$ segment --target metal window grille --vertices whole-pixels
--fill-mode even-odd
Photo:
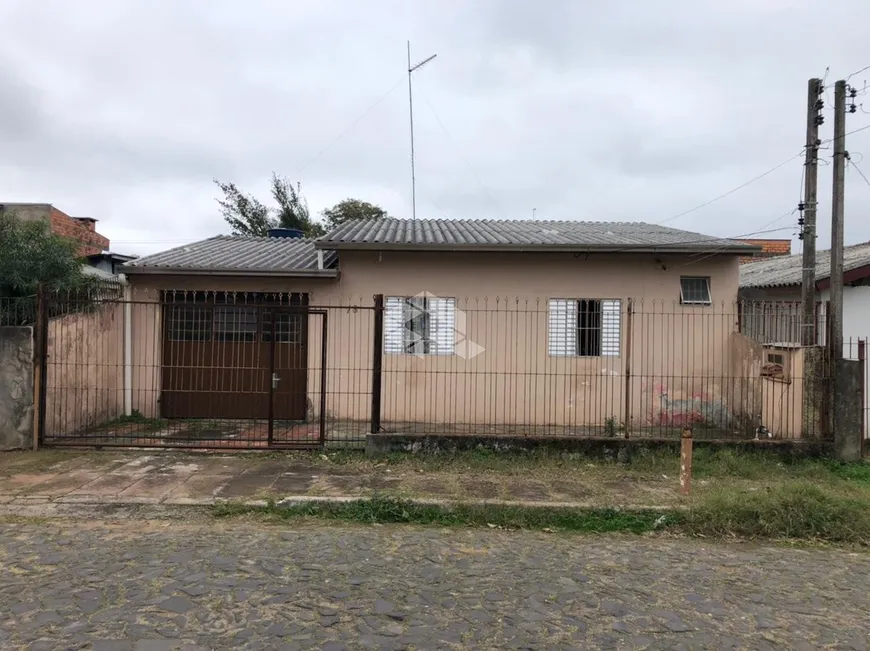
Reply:
[[[681,303],[686,304],[711,305],[710,281],[709,277],[680,277],[680,293]]]
[[[301,315],[297,314],[286,313],[274,313],[274,321],[275,343],[301,343]],[[262,313],[262,333],[261,337],[263,342],[271,342],[272,328],[273,312],[267,310]]]
[[[550,299],[548,311],[549,322],[548,331],[549,336],[548,351],[550,356],[580,356],[585,357],[620,356],[620,341],[621,301],[612,299]]]
[[[392,354],[431,355],[454,355],[455,331],[455,299],[430,296],[416,296],[414,297],[386,297],[384,309],[384,352]]]
[[[171,341],[210,341],[212,334],[212,315],[210,309],[189,305],[173,305],[169,307],[168,330],[168,336]]]
[[[256,308],[250,307],[215,307],[214,312],[214,337],[216,341],[245,342],[252,342],[256,340],[257,332],[258,312]]]

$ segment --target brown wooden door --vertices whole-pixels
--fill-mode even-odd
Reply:
[[[165,305],[161,405],[161,415],[167,418],[230,419],[268,419],[270,399],[274,399],[274,419],[304,420],[306,411],[307,354],[305,342],[307,332],[304,314],[258,304],[222,304],[206,301]],[[275,344],[271,342],[273,316],[275,320]],[[273,388],[272,376],[278,379]]]

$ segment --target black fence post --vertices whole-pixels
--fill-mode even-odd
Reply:
[[[371,434],[377,434],[381,429],[381,407],[383,348],[384,322],[384,298],[382,294],[374,295],[374,321],[372,371],[371,416]]]
[[[37,288],[35,322],[34,327],[34,349],[33,353],[34,363],[34,391],[33,448],[34,452],[44,443],[45,437],[46,415],[46,404],[48,341],[49,311],[47,289],[41,283]]]

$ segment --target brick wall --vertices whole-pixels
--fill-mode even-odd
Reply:
[[[762,247],[762,251],[750,256],[740,257],[740,263],[751,262],[773,257],[791,254],[791,240],[787,239],[744,239],[739,241],[749,244]]]
[[[49,211],[49,222],[53,232],[76,241],[79,245],[78,252],[80,256],[92,255],[109,249],[109,239],[95,232],[94,221],[81,221],[72,217],[52,206]]]

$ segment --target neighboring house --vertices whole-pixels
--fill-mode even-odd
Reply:
[[[746,301],[771,303],[755,310],[757,317],[753,326],[756,332],[764,332],[769,339],[790,343],[800,343],[800,310],[802,275],[802,255],[795,255],[740,265],[740,297]],[[844,357],[857,358],[857,340],[870,338],[870,242],[845,247],[844,253],[843,327],[844,335]],[[817,252],[816,273],[817,300],[823,307],[830,297],[830,250]],[[822,308],[818,321],[818,343],[824,343],[824,313]],[[776,319],[770,314],[775,310],[777,314]],[[762,320],[762,312],[768,315]]]
[[[104,251],[99,253],[91,254],[86,257],[89,266],[104,272],[110,276],[114,276],[123,272],[121,268],[123,265],[136,259],[138,256],[120,254],[108,251]]]
[[[760,247],[761,250],[750,256],[740,257],[740,264],[776,257],[783,256],[787,256],[791,254],[791,239],[741,239],[740,241],[751,245]]]
[[[191,418],[264,418],[269,408],[269,380],[275,392],[275,419],[306,420],[319,411],[321,386],[329,393],[325,408],[331,418],[367,420],[371,403],[375,296],[384,295],[382,417],[391,422],[542,424],[576,426],[628,421],[634,426],[659,425],[679,426],[702,418],[720,427],[735,427],[738,411],[757,419],[757,407],[744,407],[730,367],[734,351],[739,257],[759,250],[751,245],[650,224],[552,221],[406,220],[388,218],[347,223],[320,239],[219,236],[135,260],[122,267],[132,289],[133,408],[148,416]]]
[[[43,220],[49,223],[51,231],[57,234],[73,240],[78,244],[78,254],[83,257],[101,253],[109,248],[109,239],[96,232],[95,226],[97,220],[89,217],[72,217],[50,204],[34,203],[0,203],[0,214],[7,213],[15,214],[21,221],[30,221]]]

